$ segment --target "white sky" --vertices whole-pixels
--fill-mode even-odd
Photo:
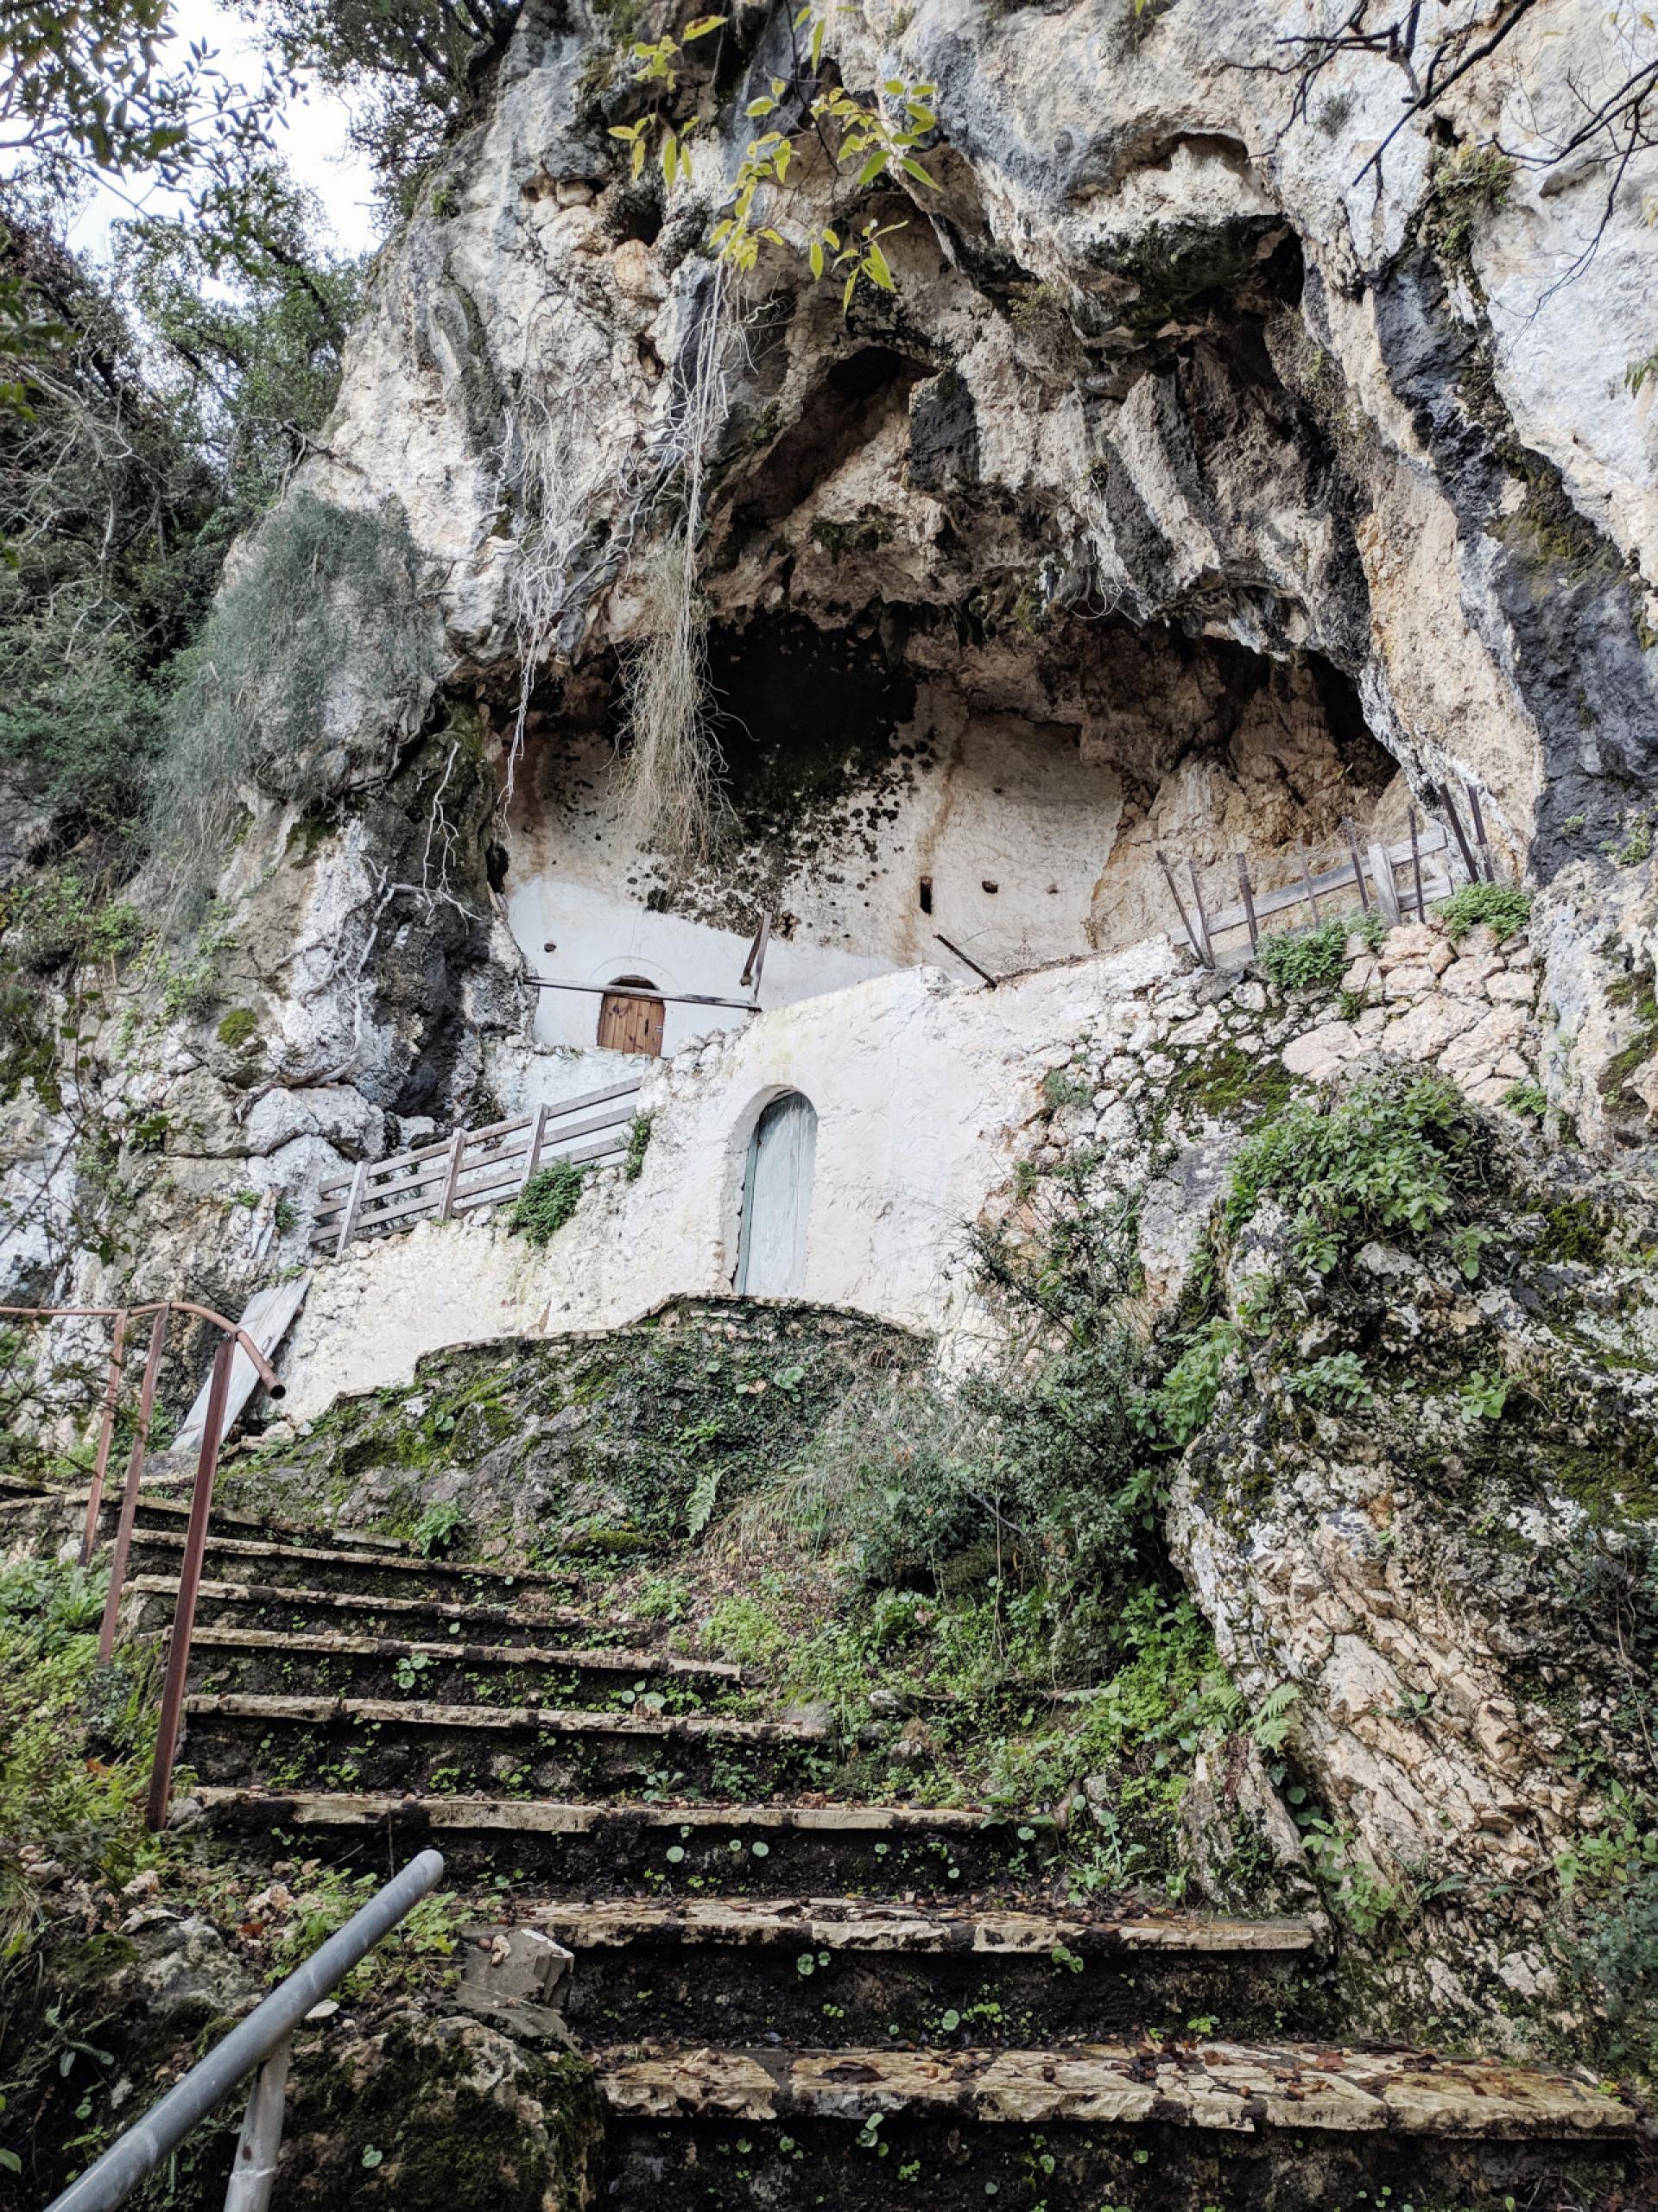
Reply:
[[[313,88],[302,103],[293,104],[275,136],[277,145],[298,181],[314,193],[325,209],[330,235],[323,242],[354,254],[372,246],[379,236],[369,166],[346,146],[349,112],[342,100]],[[263,74],[253,28],[217,0],[173,0],[172,20],[181,48],[191,40],[205,40],[218,55],[214,66],[232,82],[256,87]],[[107,245],[111,225],[132,212],[128,201],[110,188],[99,187],[71,229],[71,243],[99,252]],[[170,196],[158,190],[130,187],[130,197],[158,212],[167,207]]]

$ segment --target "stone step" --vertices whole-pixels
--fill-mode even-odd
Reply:
[[[239,1569],[277,1586],[291,1583],[369,1594],[418,1594],[433,1596],[498,1599],[511,1592],[532,1593],[565,1585],[568,1577],[533,1570],[509,1570],[468,1562],[424,1559],[397,1552],[231,1536],[210,1528],[205,1556],[205,1575]],[[129,1566],[134,1573],[178,1575],[185,1539],[182,1530],[153,1528],[135,1531]]]
[[[416,1556],[407,1539],[270,1518],[227,1509],[214,1502],[210,1525],[210,1537],[221,1536],[287,1543],[412,1557]],[[187,1499],[159,1497],[141,1492],[135,1514],[135,1530],[182,1532],[192,1509]],[[113,1532],[114,1510],[119,1505],[120,1492],[112,1486],[105,1491],[104,1517],[106,1535]]]
[[[1640,2115],[1624,2099],[1556,2071],[1486,2061],[1443,2059],[1432,2053],[1193,2040],[1174,2046],[1094,2044],[1065,2050],[769,2050],[668,2049],[643,2055],[601,2051],[595,2057],[607,2107],[616,2114],[662,2120],[718,2115],[756,2122],[810,2115],[862,2122],[873,2114],[927,2113],[984,2124],[1161,2121],[1206,2129],[1374,2132],[1499,2139],[1546,2136],[1560,2140],[1636,2135]]]
[[[460,1636],[438,1641],[212,1624],[196,1628],[193,1640],[191,1683],[203,1690],[275,1690],[286,1685],[314,1695],[396,1697],[414,1692],[431,1702],[548,1706],[596,1704],[674,1714],[694,1711],[742,1694],[744,1671],[735,1665],[648,1651],[471,1643]]]
[[[1097,2041],[1102,2034],[1180,2036],[1225,2019],[1229,2033],[1278,2032],[1292,2014],[1301,2033],[1320,2025],[1328,2003],[1314,1954],[1319,1934],[1308,1920],[1242,1921],[1175,1912],[931,1907],[852,1899],[608,1899],[537,1906],[530,1920],[578,1955],[567,2011],[577,2034],[609,2044],[630,2035],[748,2045],[872,2041],[952,2045]]]
[[[421,1595],[378,1594],[212,1578],[199,1586],[196,1619],[199,1626],[237,1626],[310,1633],[328,1626],[358,1634],[462,1638],[471,1637],[498,1645],[542,1644],[552,1632],[579,1642],[613,1638],[619,1627],[634,1636],[651,1625],[623,1621],[597,1623],[577,1608],[545,1603],[540,1593],[528,1591],[518,1606],[496,1605]],[[127,1586],[136,1629],[165,1628],[171,1619],[177,1590],[176,1575],[136,1575]]]
[[[828,1762],[833,1744],[827,1725],[817,1719],[742,1720],[717,1715],[661,1715],[567,1708],[440,1705],[425,1701],[233,1693],[187,1697],[184,1759],[204,1779],[221,1783],[306,1784],[446,1793],[502,1790],[525,1797],[672,1791],[689,1784],[706,1794],[734,1798],[799,1784]]]
[[[1637,2115],[1623,2101],[1557,2073],[1407,2053],[1372,2053],[1305,2044],[1195,2042],[1161,2047],[1148,2043],[1004,2050],[642,2049],[636,2045],[598,2054],[600,2090],[610,2118],[609,2205],[638,2212],[671,2202],[677,2212],[726,2212],[735,2202],[877,2212],[912,2201],[953,2212],[995,2202],[1058,2208],[1151,2207],[1163,2212],[1268,2206],[1275,2212],[1319,2212],[1375,2205],[1637,2201],[1614,2196],[1636,2158]],[[1583,2195],[1532,2194],[1566,2182]]]
[[[275,1833],[338,1866],[384,1867],[389,1848],[399,1860],[430,1843],[443,1851],[455,1880],[503,1875],[566,1895],[785,1894],[871,1892],[951,1899],[1028,1885],[1053,1850],[1052,1828],[979,1810],[789,1803],[720,1804],[705,1803],[607,1804],[467,1795],[411,1797],[383,1791],[283,1790],[269,1784],[262,1788],[204,1786],[192,1794],[216,1829],[254,1841]]]

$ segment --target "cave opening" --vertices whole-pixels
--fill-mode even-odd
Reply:
[[[640,845],[623,814],[612,770],[627,738],[617,662],[592,666],[538,704],[507,821],[506,903],[515,935],[541,970],[587,986],[647,973],[668,1001],[662,1050],[743,1018],[739,1005],[683,1005],[684,998],[735,1001],[761,915],[770,916],[762,1004],[817,996],[900,968],[930,963],[968,982],[1119,948],[1180,928],[1157,855],[1224,871],[1242,852],[1263,891],[1291,881],[1308,853],[1402,827],[1403,788],[1347,674],[1310,652],[1278,659],[1176,628],[1021,607],[1009,612],[893,601],[831,624],[788,606],[712,623],[706,644],[713,725],[728,814],[718,851],[683,871]],[[591,1005],[542,992],[536,1027],[543,1041],[592,1047]]]

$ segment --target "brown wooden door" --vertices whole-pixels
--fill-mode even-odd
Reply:
[[[606,992],[601,1002],[597,1043],[602,1048],[630,1054],[661,1056],[666,1006],[661,998],[630,995],[635,990],[652,988],[648,979],[626,977],[617,979],[618,988]],[[622,985],[630,987],[624,994]]]

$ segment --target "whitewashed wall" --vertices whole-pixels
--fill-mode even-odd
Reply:
[[[737,1264],[743,1175],[750,1138],[763,1106],[786,1089],[803,1092],[819,1113],[803,1296],[927,1330],[971,1327],[963,1296],[963,1231],[1008,1176],[1017,1132],[1041,1104],[1040,1080],[1114,1001],[1177,967],[1167,941],[1041,973],[989,992],[926,968],[902,971],[759,1016],[741,1031],[713,1036],[650,1068],[640,1104],[656,1116],[642,1174],[631,1183],[616,1169],[596,1178],[573,1220],[540,1252],[509,1233],[500,1218],[476,1217],[351,1246],[343,1260],[322,1263],[282,1366],[290,1417],[312,1417],[337,1394],[408,1380],[421,1354],[446,1346],[509,1335],[614,1328],[677,1295],[730,1292]]]
[[[884,791],[876,856],[851,790],[848,814],[828,821],[808,862],[755,898],[789,918],[767,953],[761,1002],[769,1008],[825,993],[889,970],[927,961],[971,978],[936,941],[940,931],[994,973],[1090,952],[1092,903],[1123,812],[1119,778],[1111,766],[1083,759],[1077,731],[1005,715],[973,714],[922,686],[914,723],[892,733],[895,750],[925,728],[935,740],[931,765],[917,766],[910,789]],[[751,934],[646,908],[655,869],[630,833],[612,794],[607,741],[568,739],[540,778],[557,796],[535,796],[535,777],[525,776],[509,811],[509,869],[505,892],[509,927],[535,973],[598,986],[642,974],[662,990],[734,997]],[[596,1043],[599,1000],[578,993],[540,992],[534,1036],[541,1043],[584,1049]],[[668,1006],[663,1050],[671,1056],[690,1036],[743,1023],[742,1013]],[[932,914],[919,904],[921,876],[932,883]]]

